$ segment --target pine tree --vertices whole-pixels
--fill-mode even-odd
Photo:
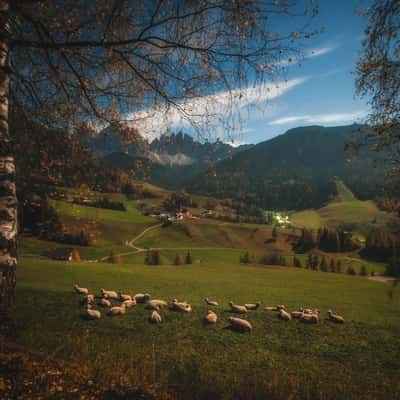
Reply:
[[[307,257],[306,265],[306,269],[312,269],[313,262],[313,258],[311,253],[309,253]]]
[[[322,256],[320,267],[320,270],[323,272],[327,272],[328,270],[327,266],[327,262],[325,256]]]
[[[152,265],[161,265],[161,259],[159,251],[156,250],[152,252]]]
[[[174,262],[174,265],[183,265],[184,263],[184,257],[180,254],[176,254]]]
[[[336,273],[341,273],[342,271],[342,267],[340,259],[338,259],[336,263]]]
[[[361,277],[362,276],[366,276],[368,275],[367,270],[365,266],[366,265],[362,265],[359,273]]]
[[[318,270],[319,262],[319,257],[315,254],[313,254],[312,257],[312,264],[311,266],[313,270]]]

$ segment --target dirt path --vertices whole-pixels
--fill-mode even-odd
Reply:
[[[396,279],[392,277],[389,277],[380,275],[378,276],[372,276],[368,277],[368,280],[384,283],[393,283]]]

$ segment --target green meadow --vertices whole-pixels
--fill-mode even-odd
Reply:
[[[223,254],[215,258],[210,255],[210,259],[190,266],[146,266],[139,264],[68,263],[45,260],[23,259],[18,268],[17,319],[20,344],[43,354],[77,362],[104,382],[121,373],[133,386],[152,387],[161,393],[172,393],[182,399],[244,398],[365,399],[395,399],[400,393],[400,315],[398,311],[400,298],[397,292],[389,296],[391,286],[356,276],[309,271],[303,269],[241,265]],[[148,292],[155,298],[186,300],[192,304],[193,312],[185,315],[162,309],[163,323],[154,326],[147,321],[150,312],[141,305],[129,309],[126,315],[115,317],[103,316],[100,320],[87,321],[80,318],[79,297],[71,288],[76,282],[97,294],[103,288],[129,293]],[[230,300],[239,303],[262,301],[260,310],[250,312],[245,316],[254,325],[251,334],[242,334],[225,329],[230,315],[227,309]],[[288,310],[309,307],[321,309],[321,322],[316,325],[307,325],[296,321],[284,322],[273,312],[264,311],[265,305],[285,304]],[[204,326],[202,321],[209,307],[204,301],[205,296],[217,300],[220,305],[214,309],[220,316],[216,326]],[[345,325],[337,325],[324,319],[328,308],[346,317]]]

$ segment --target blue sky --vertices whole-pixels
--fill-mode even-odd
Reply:
[[[307,58],[299,64],[287,68],[287,79],[301,78],[305,80],[285,93],[279,98],[270,101],[264,113],[251,113],[243,125],[243,132],[239,140],[244,142],[255,143],[269,139],[291,128],[298,126],[305,126],[315,124],[327,126],[342,125],[361,121],[368,111],[365,99],[359,99],[355,97],[355,64],[360,54],[365,21],[355,13],[361,7],[365,8],[369,1],[337,0],[320,0],[320,7],[321,14],[316,21],[325,29],[310,45],[309,50],[314,50],[315,57]]]
[[[285,72],[279,77],[277,82],[271,82],[264,85],[247,87],[244,91],[220,92],[197,98],[181,106],[189,113],[193,110],[198,114],[204,114],[207,121],[209,115],[218,114],[223,117],[206,125],[200,116],[196,123],[210,127],[208,139],[212,140],[218,137],[233,144],[262,142],[282,133],[293,127],[312,125],[334,126],[362,122],[368,113],[368,107],[365,99],[355,98],[355,74],[356,62],[361,52],[363,33],[366,21],[357,14],[357,10],[364,9],[370,4],[370,0],[319,0],[320,14],[314,21],[313,29],[324,28],[322,33],[304,43],[302,61],[294,60],[290,63],[285,64]],[[169,127],[172,131],[181,130],[187,133],[193,133],[189,125],[176,110],[155,109],[138,111],[131,114],[134,120],[143,122],[136,125],[143,134],[153,138]],[[241,109],[241,134],[236,131],[230,136],[230,129],[221,129],[223,118],[230,111],[229,104],[232,98],[236,99],[236,109]],[[296,26],[282,26],[284,31],[296,30],[298,23],[295,19]]]

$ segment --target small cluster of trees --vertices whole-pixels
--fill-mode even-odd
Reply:
[[[267,254],[262,256],[257,259],[255,255],[247,251],[240,255],[240,263],[245,264],[251,264],[274,265],[285,266],[299,268],[303,268],[303,265],[300,258],[295,255],[293,257],[292,262],[282,255],[277,253]],[[329,259],[323,255],[321,257],[314,253],[309,253],[305,263],[304,268],[322,272],[342,273],[342,264],[340,259],[331,258]],[[349,275],[357,275],[356,269],[350,265],[346,268],[345,273]],[[400,263],[398,260],[397,263],[391,264],[394,271],[397,271],[398,276],[400,276]],[[362,265],[359,272],[359,275],[364,276],[368,275],[365,265]]]
[[[106,197],[104,197],[91,201],[84,201],[81,199],[74,199],[73,203],[76,204],[83,205],[91,207],[107,209],[118,211],[126,211],[126,207],[125,207],[124,203],[110,200]]]
[[[162,261],[160,253],[158,250],[152,250],[147,252],[145,258],[144,263],[147,265],[162,265]],[[187,252],[185,256],[181,254],[177,253],[175,256],[174,261],[174,265],[189,265],[193,263],[192,257],[190,252]]]
[[[163,201],[163,208],[167,211],[172,212],[176,212],[180,211],[183,207],[190,207],[197,208],[198,206],[196,202],[192,199],[190,195],[183,191],[178,191],[174,192]]]
[[[75,233],[67,231],[54,208],[50,203],[46,196],[42,198],[24,205],[21,210],[21,214],[20,229],[40,238],[46,240],[73,245],[86,246],[90,246],[90,237],[84,228]]]
[[[381,229],[373,229],[367,234],[366,238],[365,247],[362,251],[363,256],[377,260],[383,261],[387,261],[393,257],[397,257],[400,253],[400,239],[386,231]]]
[[[187,252],[186,256],[184,256],[181,254],[176,254],[174,261],[174,265],[184,265],[184,264],[188,265],[192,264],[192,257],[190,253],[191,252]]]
[[[287,264],[285,257],[277,253],[267,254],[264,255],[258,258],[253,254],[251,254],[247,251],[243,254],[241,254],[239,259],[241,264],[256,264],[271,265],[275,265],[286,266]]]
[[[304,253],[316,248],[320,249],[327,252],[336,252],[351,251],[355,249],[356,247],[352,240],[352,236],[350,232],[347,232],[339,228],[325,228],[327,227],[318,229],[316,236],[311,229],[302,228],[302,233],[295,247],[295,252]]]

